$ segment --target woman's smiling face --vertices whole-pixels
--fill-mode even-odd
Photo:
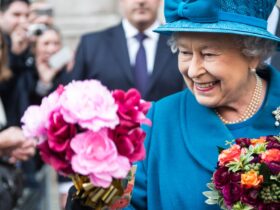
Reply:
[[[199,103],[205,106],[215,108],[223,106],[228,106],[232,103],[237,103],[242,97],[246,97],[246,92],[255,86],[248,83],[250,75],[252,76],[249,69],[256,68],[258,62],[258,58],[249,58],[243,55],[240,48],[234,40],[233,36],[224,34],[198,33],[181,33],[176,35],[176,42],[179,50],[178,61],[179,69],[183,76],[189,89],[194,95]]]

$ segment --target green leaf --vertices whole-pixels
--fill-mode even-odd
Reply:
[[[208,183],[207,182],[207,187],[213,191],[217,190],[215,188],[215,186],[213,182],[212,182]]]
[[[216,200],[208,199],[204,202],[209,205],[213,205],[218,204],[218,200]]]
[[[216,191],[206,191],[202,193],[204,194],[203,195],[210,199],[216,199],[217,200],[220,196],[218,192]]]

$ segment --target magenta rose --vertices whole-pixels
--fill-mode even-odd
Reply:
[[[239,147],[244,147],[248,148],[251,144],[251,140],[248,138],[237,138],[235,141],[237,145],[241,146]]]
[[[73,124],[68,123],[64,120],[62,115],[58,112],[53,112],[50,117],[49,122],[49,124],[47,132],[48,141],[50,149],[51,149],[57,152],[64,152],[69,149],[70,145],[70,140],[76,135],[77,131],[76,126]]]
[[[73,172],[70,162],[73,154],[73,152],[70,146],[70,142],[72,138],[76,135],[76,129],[75,125],[71,124],[65,122],[62,116],[59,112],[53,112],[50,116],[48,124],[47,135],[47,140],[38,145],[39,150],[43,160],[51,165],[58,171],[64,174],[69,174]]]
[[[259,191],[258,189],[252,188],[248,189],[244,188],[242,192],[241,201],[244,203],[251,205],[255,207],[258,205],[259,201],[258,199]]]
[[[138,127],[142,123],[146,124],[151,125],[150,119],[146,118],[146,115],[151,105],[149,102],[145,102],[144,100],[141,100],[141,96],[139,92],[135,89],[131,89],[126,92],[125,92],[121,90],[116,90],[113,92],[113,96],[115,100],[118,105],[118,115],[120,119],[120,125],[124,128],[128,129],[132,129]]]
[[[216,189],[221,190],[222,190],[222,188],[230,182],[230,174],[227,167],[222,167],[218,168],[215,172],[213,176],[213,181]]]
[[[63,174],[66,175],[72,174],[73,172],[70,162],[71,158],[73,154],[72,150],[68,149],[70,150],[65,151],[65,153],[54,152],[54,151],[50,149],[48,142],[49,141],[44,141],[36,146],[39,149],[42,160],[53,167],[56,171],[58,171]]]
[[[115,143],[118,150],[119,154],[124,156],[128,158],[131,163],[136,161],[143,160],[145,157],[145,153],[144,140],[146,136],[145,132],[142,129],[138,128],[134,129],[129,132],[123,134],[122,132],[118,133],[118,126],[113,133],[114,133],[113,140]]]
[[[73,169],[76,173],[84,175],[89,176],[90,180],[94,185],[106,188],[110,186],[113,178],[121,179],[126,177],[131,167],[129,160],[125,157],[118,154],[117,149],[113,141],[108,137],[107,129],[103,129],[97,132],[89,131],[76,135],[71,142],[71,147],[75,153],[71,161]]]
[[[280,151],[280,142],[273,136],[268,136],[266,139],[267,143],[268,141],[267,148],[268,149],[279,149]]]
[[[230,183],[226,185],[225,185],[222,190],[222,194],[225,202],[227,206],[232,207],[233,204],[240,200],[241,194],[241,189],[240,184],[236,183]]]
[[[279,210],[280,208],[280,203],[262,203],[264,204],[260,204],[258,207],[258,210]]]
[[[276,175],[280,173],[280,163],[276,161],[272,161],[267,163],[266,164],[270,170],[272,174]]]

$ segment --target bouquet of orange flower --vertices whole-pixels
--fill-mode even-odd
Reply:
[[[224,149],[220,148],[220,152],[218,160],[217,170],[213,173],[212,182],[207,185],[212,190],[202,193],[209,199],[205,200],[207,204],[218,204],[222,209],[243,210],[249,210],[253,209],[264,210],[273,210],[280,209],[280,137],[276,136],[267,136],[256,139],[242,138],[236,139],[234,144],[228,149]]]
[[[131,89],[126,92],[121,90],[110,91],[97,80],[86,80],[84,81],[74,81],[66,86],[60,86],[52,93],[43,99],[41,104],[30,106],[26,111],[22,119],[23,126],[22,127],[26,136],[38,139],[38,147],[42,159],[60,173],[71,177],[77,190],[76,198],[82,200],[84,204],[97,209],[109,208],[114,209],[127,205],[130,198],[127,188],[132,189],[134,169],[132,165],[135,162],[144,159],[145,155],[144,141],[145,133],[140,124],[151,124],[150,120],[145,116],[150,106],[150,103],[142,100],[139,92],[135,89]]]

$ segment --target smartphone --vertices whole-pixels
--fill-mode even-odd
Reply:
[[[65,65],[70,62],[73,57],[73,54],[71,50],[67,47],[63,47],[62,49],[50,57],[49,62],[48,62],[50,67],[55,69],[59,69],[63,67]]]

